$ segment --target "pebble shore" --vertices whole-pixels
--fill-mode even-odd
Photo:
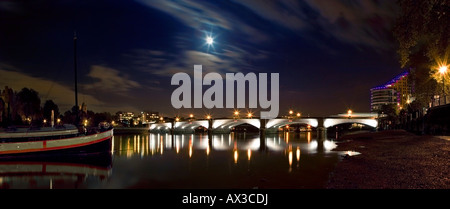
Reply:
[[[348,135],[339,139],[336,151],[355,151],[361,153],[357,155],[345,155],[332,173],[326,186],[329,189],[450,189],[450,137],[446,136],[441,137],[428,135],[420,136],[401,130],[391,130],[385,131]]]

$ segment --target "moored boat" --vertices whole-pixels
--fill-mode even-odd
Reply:
[[[0,132],[0,157],[28,154],[34,155],[39,154],[55,154],[68,153],[73,154],[105,152],[111,151],[113,131],[112,127],[98,129],[87,132],[80,132],[74,125],[64,125],[63,127],[57,128],[46,127],[38,130],[22,129],[18,129]]]

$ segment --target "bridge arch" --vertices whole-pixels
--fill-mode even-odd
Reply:
[[[327,118],[325,119],[324,120],[324,127],[327,128],[337,125],[341,124],[350,123],[357,123],[362,124],[375,128],[378,126],[378,121],[374,119],[368,119],[350,118]]]
[[[259,119],[218,119],[213,121],[212,128],[215,129],[230,129],[239,125],[245,124],[249,124],[257,128],[258,129],[260,129],[261,125],[261,123]]]
[[[286,125],[297,124],[305,124],[310,125],[313,127],[317,127],[318,125],[318,120],[313,118],[302,118],[298,119],[271,119],[266,123],[266,127],[267,129],[272,128],[278,128]]]
[[[172,123],[154,123],[149,126],[149,130],[151,131],[162,132],[170,131],[172,128]]]
[[[209,124],[208,120],[200,120],[196,121],[187,121],[175,122],[174,125],[174,129],[187,130],[191,129],[195,129],[199,127],[203,127],[208,128],[209,126]]]

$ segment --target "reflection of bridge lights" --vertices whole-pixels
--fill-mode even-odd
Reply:
[[[289,141],[289,132],[285,132],[285,140],[287,144]],[[289,130],[289,126],[287,126],[288,131]]]
[[[349,156],[352,156],[361,154],[361,153],[353,151],[346,151],[345,154]]]
[[[326,150],[328,151],[333,149],[337,147],[337,145],[333,142],[329,140],[325,140],[323,143],[323,145],[325,149]]]
[[[300,149],[298,145],[297,147],[296,154],[297,162],[299,162],[300,158]]]
[[[163,145],[163,138],[161,135],[160,146],[160,153],[162,156],[164,148]]]
[[[191,159],[193,150],[193,145],[192,138],[190,138],[189,141],[189,156]]]
[[[251,149],[248,149],[247,151],[248,161],[250,161],[251,157]]]
[[[312,142],[308,144],[309,146],[308,145],[308,150],[312,151],[316,150],[318,146],[318,142],[316,141],[310,141]]]
[[[289,172],[293,171],[292,170],[292,164],[293,158],[292,145],[289,145],[288,159],[289,161]]]
[[[236,148],[234,151],[234,163],[237,164],[238,158],[238,152]]]

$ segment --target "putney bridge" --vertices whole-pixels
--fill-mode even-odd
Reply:
[[[361,124],[376,128],[378,123],[375,117],[357,117],[332,116],[328,117],[281,118],[265,119],[255,118],[218,118],[202,119],[198,120],[190,118],[189,120],[182,121],[177,118],[170,122],[162,122],[150,124],[149,131],[155,133],[171,133],[175,134],[194,133],[195,129],[199,127],[207,128],[209,134],[222,133],[230,133],[234,127],[244,124],[248,124],[253,126],[260,130],[260,133],[274,133],[278,131],[278,129],[287,125],[298,124],[308,125],[317,129],[318,134],[325,134],[327,128],[340,124],[353,123]]]

